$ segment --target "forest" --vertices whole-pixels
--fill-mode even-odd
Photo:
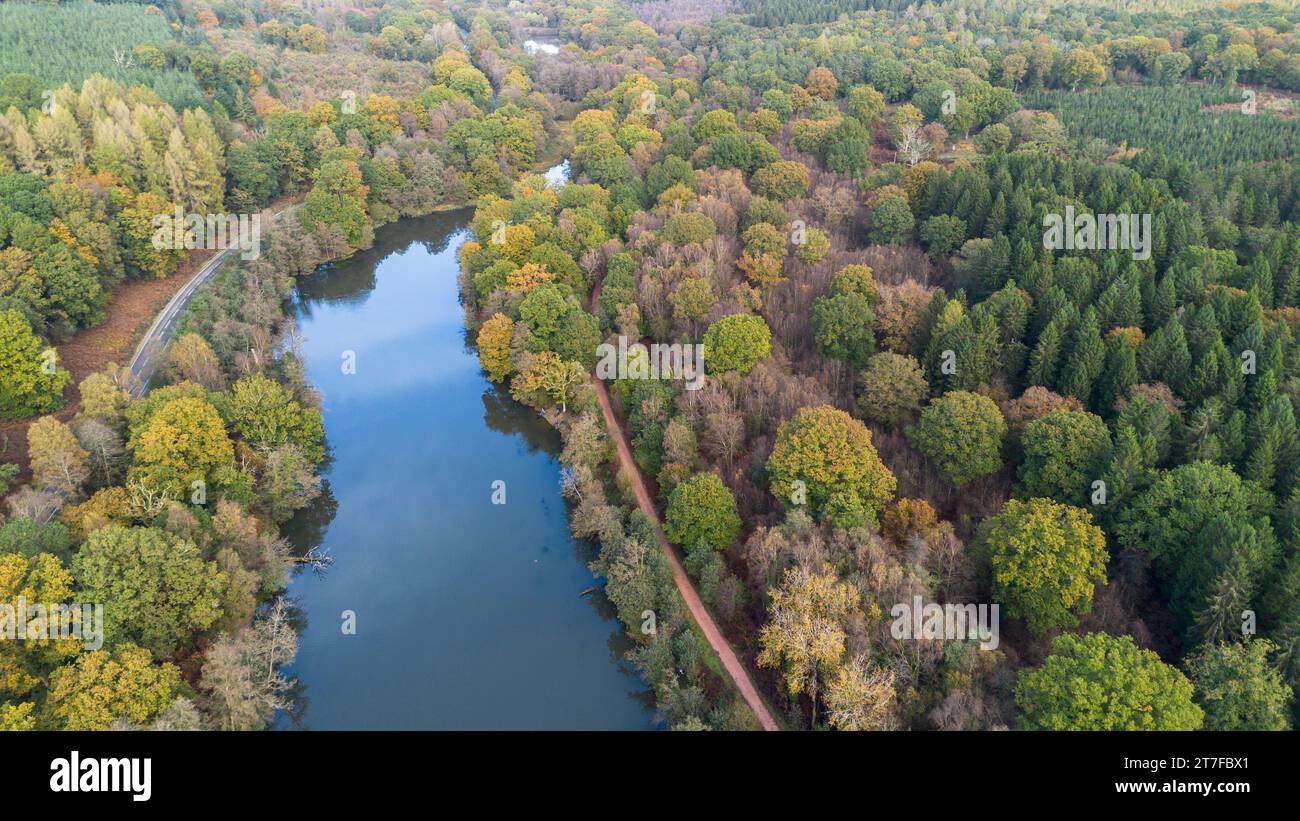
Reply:
[[[658,723],[673,730],[757,730],[767,709],[784,730],[1286,730],[1300,718],[1300,189],[1300,11],[1292,3],[1161,0],[1128,10],[1102,0],[982,0],[837,2],[633,0],[162,0],[152,3],[7,3],[0,7],[0,489],[0,601],[105,602],[105,645],[92,651],[71,640],[0,641],[0,727],[7,729],[263,729],[287,704],[296,628],[281,596],[288,573],[328,559],[291,550],[281,527],[325,493],[326,430],[284,307],[298,277],[372,245],[377,226],[456,207],[472,207],[472,236],[458,251],[465,323],[486,377],[558,429],[570,530],[599,548],[590,570],[627,633],[629,661],[653,695]],[[104,322],[132,285],[185,276],[187,253],[152,243],[154,219],[175,210],[288,213],[289,230],[269,230],[260,259],[224,268],[186,310],[153,384],[138,385],[120,361],[78,374],[56,352]],[[1045,223],[1064,213],[1144,216],[1151,253],[1046,243]],[[993,607],[997,642],[938,627],[900,633],[914,605]],[[644,378],[652,345],[702,345],[706,379]],[[677,561],[745,672],[727,666],[673,572]],[[595,368],[603,346],[621,344],[632,360],[611,379]],[[567,159],[569,180],[549,183],[541,170]],[[40,60],[54,19],[59,61]],[[540,32],[560,46],[551,53],[523,47]]]

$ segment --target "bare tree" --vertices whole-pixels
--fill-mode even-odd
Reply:
[[[281,597],[251,626],[214,644],[209,650],[201,674],[200,689],[206,693],[205,705],[215,727],[227,730],[251,730],[263,728],[276,711],[290,706],[288,697],[295,683],[281,674],[279,668],[293,660],[297,651],[298,636],[289,619],[288,607]]]
[[[122,477],[125,460],[125,449],[120,435],[111,427],[98,418],[76,419],[71,426],[76,438],[89,455],[92,476],[96,484],[107,487],[114,484]]]
[[[901,130],[898,143],[898,154],[904,161],[913,166],[929,157],[932,149],[932,144],[921,131],[919,127],[908,125]]]

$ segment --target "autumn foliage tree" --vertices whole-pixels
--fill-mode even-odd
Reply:
[[[771,491],[783,505],[788,507],[806,504],[814,516],[832,515],[843,526],[872,522],[890,499],[896,487],[895,477],[881,461],[872,443],[870,433],[862,422],[831,406],[803,407],[781,426],[767,464]]]
[[[218,469],[232,464],[234,458],[233,447],[218,411],[206,400],[196,397],[183,397],[169,401],[152,414],[139,436],[130,443],[134,461],[129,478],[139,479],[156,489],[169,491],[175,494],[188,493],[193,483],[199,481],[215,484],[212,480]]]
[[[804,85],[809,93],[827,100],[831,100],[835,98],[838,87],[838,82],[830,70],[821,65],[810,70],[806,76]]]
[[[991,564],[994,598],[1006,606],[1008,615],[1024,619],[1032,632],[1041,634],[1052,628],[1076,626],[1079,617],[1090,610],[1095,583],[1104,582],[1107,557],[1105,534],[1093,524],[1090,512],[1045,499],[1034,499],[1024,502],[1014,499],[1008,501],[998,515],[986,521],[979,537]]]
[[[511,373],[510,352],[510,344],[514,329],[514,321],[504,314],[497,312],[480,327],[477,337],[477,347],[480,364],[487,373],[489,381],[501,382]]]
[[[28,428],[28,446],[34,481],[39,486],[56,490],[66,498],[74,498],[80,495],[82,486],[90,474],[89,455],[82,447],[68,426],[51,416],[45,416],[33,422]]]
[[[183,690],[179,669],[171,664],[154,665],[147,650],[130,644],[124,644],[115,648],[92,651],[79,656],[73,664],[59,669],[53,674],[42,720],[52,729],[75,730],[107,730],[120,720],[142,724],[158,716],[171,705]]]
[[[868,420],[890,427],[897,427],[912,422],[928,396],[929,388],[919,362],[911,357],[887,351],[872,355],[858,381],[857,412]]]
[[[781,585],[770,592],[769,618],[760,635],[762,650],[758,657],[759,666],[781,669],[788,694],[793,699],[804,693],[812,703],[812,726],[816,727],[818,699],[827,677],[838,667],[845,649],[845,623],[859,612],[858,593],[852,586],[839,581],[831,568],[825,567],[818,570],[797,567],[788,569]]]
[[[27,556],[19,552],[0,553],[0,600],[12,606],[21,597],[30,603],[61,604],[68,602],[73,594],[73,578],[57,556],[45,553]],[[11,638],[0,642],[0,699],[24,697],[44,681],[51,671],[82,650],[82,641],[74,638],[69,640],[34,638],[22,640]]]

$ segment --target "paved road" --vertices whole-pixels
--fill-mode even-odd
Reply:
[[[239,252],[237,236],[228,243],[229,247],[217,253],[207,261],[161,310],[135,350],[128,366],[133,377],[133,391],[137,397],[145,393],[158,365],[158,360],[165,351],[169,340],[185,310],[199,289],[219,271],[229,254]],[[285,208],[263,219],[268,226],[283,215],[296,209],[296,204]]]

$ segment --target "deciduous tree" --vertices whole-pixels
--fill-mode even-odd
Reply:
[[[41,720],[51,728],[70,730],[107,730],[121,718],[140,725],[163,713],[175,700],[183,688],[178,668],[171,664],[153,665],[148,651],[130,644],[124,644],[111,650],[98,650],[83,654],[72,664],[56,671],[51,678],[50,689]]]
[[[52,349],[47,349],[36,336],[25,318],[17,310],[0,310],[0,417],[17,418],[54,411],[59,407],[64,386],[71,380],[69,374],[57,365]]]
[[[985,396],[965,391],[953,391],[932,400],[908,434],[910,441],[933,462],[944,479],[956,487],[961,487],[980,477],[996,472],[1001,466],[1001,448],[1007,427],[995,402]]]
[[[159,530],[108,525],[92,532],[74,559],[72,570],[87,601],[104,602],[106,643],[133,642],[163,659],[181,647],[194,631],[209,628],[220,615],[219,605],[228,577],[214,563],[204,561],[194,543],[176,539]]]
[[[777,438],[767,464],[772,492],[786,507],[807,504],[814,516],[821,516],[831,507],[843,506],[860,508],[863,522],[872,521],[890,499],[896,487],[896,479],[880,460],[871,440],[871,434],[862,423],[833,406],[803,407],[779,428]]]
[[[740,532],[741,523],[732,493],[716,475],[711,473],[699,473],[677,486],[669,497],[665,518],[665,533],[672,542],[683,547],[692,547],[701,543],[716,551],[725,550]]]
[[[1014,698],[1022,713],[1018,722],[1023,729],[1112,731],[1117,730],[1196,730],[1202,727],[1205,713],[1192,701],[1193,685],[1180,671],[1162,662],[1153,651],[1138,648],[1128,636],[1115,637],[1102,633],[1090,633],[1079,636],[1069,634],[1058,636],[1052,643],[1052,652],[1040,667],[1021,673]]]
[[[818,570],[797,567],[788,569],[781,585],[770,593],[769,618],[760,635],[762,650],[758,657],[759,666],[781,669],[790,698],[805,694],[809,696],[812,706],[812,726],[816,727],[818,698],[826,676],[839,664],[845,648],[845,623],[859,611],[857,590],[839,581],[829,566]]]
[[[1005,605],[1010,616],[1024,619],[1031,631],[1040,635],[1050,629],[1072,627],[1090,610],[1095,583],[1104,583],[1107,557],[1105,534],[1093,524],[1091,514],[1083,509],[1060,504],[1048,499],[1032,499],[1026,502],[1013,499],[1008,501],[998,515],[985,522],[981,530],[980,539],[992,567],[994,598]]]

